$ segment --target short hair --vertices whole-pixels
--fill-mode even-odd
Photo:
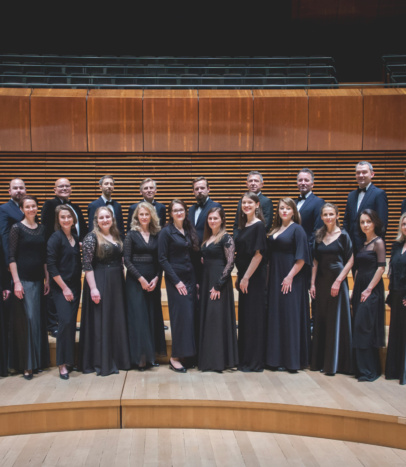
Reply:
[[[99,181],[99,185],[101,186],[106,178],[112,179],[113,180],[113,184],[115,184],[115,181],[113,176],[108,174],[103,176],[102,176],[100,180]]]
[[[259,171],[253,170],[254,171],[250,171],[247,176],[247,182],[249,178],[254,175],[258,175],[262,183],[263,181],[263,177],[261,173]]]
[[[133,230],[141,232],[142,229],[138,218],[138,214],[141,209],[146,209],[150,213],[151,219],[149,226],[149,230],[152,235],[156,235],[161,229],[156,211],[153,205],[148,202],[139,202],[132,216],[131,223],[131,230]]]
[[[140,191],[142,190],[143,186],[147,183],[148,183],[152,182],[154,185],[155,190],[157,186],[156,181],[150,178],[147,178],[143,180],[140,185]]]
[[[297,177],[298,178],[300,173],[306,173],[310,175],[313,182],[314,180],[314,173],[311,169],[307,168],[302,168],[304,169],[299,170]]]
[[[34,201],[38,208],[38,201],[36,197],[37,196],[29,195],[25,195],[20,199],[19,203],[19,207],[22,208],[23,208],[24,204],[25,201],[30,200]]]
[[[367,161],[361,161],[356,164],[355,168],[360,165],[362,166],[367,165],[371,172],[373,172],[373,168],[372,164]]]
[[[77,222],[78,222],[77,217],[71,206],[70,206],[66,204],[60,204],[62,205],[58,205],[55,209],[55,220],[54,229],[55,231],[60,230],[61,230],[61,227],[59,221],[59,213],[64,210],[68,211],[71,215],[73,219],[73,228]]]
[[[374,225],[374,233],[381,238],[384,233],[384,226],[382,221],[376,211],[375,211],[371,209],[364,209],[360,214],[358,218],[358,230],[361,235],[365,237],[365,235],[362,231],[360,224],[360,220],[362,215],[367,215],[370,219]]]
[[[200,176],[196,178],[193,181],[193,187],[194,189],[194,185],[198,182],[201,181],[205,181],[206,183],[207,188],[209,188],[209,183],[207,179],[203,176]]]
[[[397,236],[395,240],[397,242],[403,243],[406,239],[406,236],[403,234],[401,226],[403,221],[406,217],[406,212],[403,212],[401,216],[399,222]]]

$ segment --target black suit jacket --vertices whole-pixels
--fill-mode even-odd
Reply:
[[[89,232],[93,231],[93,220],[95,213],[98,208],[102,206],[106,206],[106,204],[102,197],[99,197],[98,199],[89,204],[88,209],[88,216]],[[116,201],[112,199],[112,205],[114,210],[117,226],[121,236],[124,240],[124,227],[122,211],[121,205]]]
[[[200,213],[195,225],[195,212],[198,207],[197,203],[191,206],[188,212],[188,217],[192,225],[195,227],[200,243],[203,241],[204,229],[207,216],[209,210],[214,207],[222,207],[220,203],[215,202],[209,198],[208,198]]]
[[[55,218],[55,211],[56,207],[62,204],[60,199],[57,197],[53,198],[53,199],[45,201],[41,213],[41,222],[45,228],[45,235],[47,241],[54,232]],[[88,231],[86,222],[80,207],[78,204],[70,202],[66,204],[71,206],[76,213],[78,217],[79,229],[79,241],[81,242]]]
[[[378,215],[383,223],[385,231],[386,231],[388,223],[388,200],[385,191],[376,187],[372,183],[366,192],[357,212],[358,190],[355,190],[349,193],[347,201],[343,224],[344,229],[348,232],[353,243],[354,255],[361,249],[365,240],[360,234],[358,230],[359,218],[361,212],[365,209],[371,209],[377,212]]]
[[[155,201],[153,205],[155,207],[160,223],[160,227],[164,227],[166,220],[166,208],[164,204],[159,203]],[[127,231],[128,233],[131,229],[131,220],[134,212],[139,203],[145,201],[143,200],[141,201],[136,203],[130,206],[128,213],[127,226]]]
[[[402,215],[405,211],[406,213],[406,198],[405,198],[402,203],[401,208],[401,213]]]
[[[267,233],[269,231],[272,225],[273,217],[273,204],[271,200],[267,197],[261,193],[258,195],[259,199],[260,205],[262,209],[265,221],[265,227]],[[235,240],[237,234],[238,228],[238,222],[240,214],[241,208],[241,198],[238,203],[237,211],[236,212],[233,230],[233,235]]]
[[[321,207],[325,204],[324,200],[311,193],[306,199],[299,212],[301,217],[301,224],[306,233],[310,247],[311,245],[312,247],[314,238],[315,231],[323,226],[323,222],[321,218]],[[296,198],[295,202],[297,205],[300,200]]]
[[[10,230],[12,226],[16,223],[21,221],[24,217],[23,213],[17,205],[10,199],[8,202],[0,206],[0,233],[5,262],[8,268],[9,248],[8,243]]]
[[[57,276],[60,275],[65,282],[68,281],[80,282],[82,269],[81,268],[79,238],[74,234],[75,244],[73,248],[71,246],[66,236],[61,229],[51,235],[47,244],[47,263],[49,275],[52,279]],[[55,282],[55,285],[59,288]]]

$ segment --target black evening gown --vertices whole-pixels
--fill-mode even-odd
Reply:
[[[4,257],[3,248],[0,247],[0,377],[4,377],[8,376],[8,338],[9,324],[8,315],[9,317],[8,309],[9,309],[8,305],[11,299],[10,296],[6,303],[3,301],[2,294],[3,290],[10,290],[11,286],[9,273],[6,266]]]
[[[318,263],[315,287],[316,285],[316,302],[317,313],[314,318],[314,329],[313,333],[311,367],[312,370],[321,370],[330,375],[337,373],[351,374],[353,370],[353,359],[351,315],[348,283],[346,278],[341,284],[337,297],[331,297],[331,288],[336,279],[352,256],[352,242],[347,232],[342,231],[339,237],[328,245],[322,242],[314,244],[314,256]]]
[[[20,301],[13,292],[10,322],[9,367],[19,371],[40,369],[48,367],[50,362],[47,328],[47,320],[44,296],[44,266],[46,262],[46,243],[44,226],[40,225],[33,230],[20,222],[11,227],[9,239],[9,263],[15,262],[17,266],[17,271],[25,293]]]
[[[261,262],[249,280],[248,289],[248,293],[245,294],[239,291],[238,325],[238,340],[239,362],[238,370],[246,372],[253,371],[259,372],[264,370],[266,322],[266,234],[264,225],[260,220],[258,222],[239,230],[235,241],[236,251],[236,264],[238,272],[238,283],[242,279],[254,256],[256,251],[260,251],[263,257]]]
[[[47,257],[48,271],[50,276],[52,300],[55,306],[57,317],[57,327],[58,331],[56,341],[56,363],[58,366],[64,364],[75,365],[75,345],[77,318],[81,292],[81,276],[82,272],[80,246],[78,236],[71,234],[75,242],[73,247],[61,229],[52,234],[48,241],[47,248]],[[73,301],[67,301],[64,296],[63,291],[53,279],[53,278],[59,275],[72,292],[73,296]]]
[[[84,373],[96,372],[97,375],[106,376],[130,368],[129,346],[126,319],[125,296],[125,288],[122,261],[122,250],[120,246],[110,242],[104,246],[105,252],[104,258],[99,258],[96,253],[97,247],[97,237],[92,231],[85,238],[83,242],[83,270],[88,271],[94,270],[96,286],[101,296],[101,301],[97,305],[91,300],[90,289],[85,278],[83,293],[80,338],[80,365]]]
[[[385,343],[384,323],[385,317],[385,301],[383,280],[381,279],[365,302],[360,301],[362,292],[367,288],[373,277],[378,267],[385,266],[385,246],[383,240],[379,237],[377,237],[367,244],[357,253],[356,260],[356,274],[352,299],[352,303],[354,319],[353,334],[353,346],[355,350],[355,373],[359,381],[374,381],[381,375],[381,368],[379,354],[379,348],[384,347]]]
[[[406,297],[406,252],[402,254],[404,243],[395,242],[392,248],[389,278],[390,276],[390,284],[389,286],[390,292],[388,301],[391,308],[391,313],[386,363],[385,372],[386,379],[399,379],[400,384],[406,384],[406,306],[403,305],[403,301]]]
[[[234,242],[230,235],[226,233],[218,243],[204,244],[201,249],[203,260],[202,276],[200,292],[200,304],[199,349],[198,368],[203,371],[221,371],[228,368],[232,368],[238,366],[238,354],[235,313],[235,307],[231,274],[234,264]],[[213,287],[220,292],[220,299],[210,300],[210,291]]]
[[[161,270],[158,260],[158,237],[151,235],[147,244],[140,232],[131,229],[127,234],[124,244],[124,257],[127,270],[126,282],[127,318],[130,350],[131,368],[155,363],[155,354],[166,355],[166,347],[159,285],[151,292],[143,290],[138,278],[143,277],[149,282],[156,277],[161,275]],[[160,316],[160,320],[156,323],[156,318]]]
[[[160,263],[165,273],[165,280],[167,292],[172,338],[172,357],[177,358],[195,357],[196,353],[195,309],[196,305],[196,278],[194,262],[194,253],[192,249],[192,243],[189,235],[183,235],[171,222],[160,231],[158,242],[158,254]],[[183,282],[187,289],[187,295],[180,295],[176,287],[179,282]]]
[[[309,364],[310,334],[310,321],[308,303],[308,273],[305,269],[310,267],[310,253],[306,233],[299,224],[293,223],[275,239],[273,235],[268,238],[269,264],[268,299],[268,324],[267,335],[266,364],[271,368],[282,367],[292,371],[306,368]],[[286,294],[281,291],[283,281],[298,260],[304,260],[304,266],[294,278],[292,284],[292,291]]]

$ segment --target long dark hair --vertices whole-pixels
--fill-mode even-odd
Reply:
[[[365,237],[365,235],[362,231],[361,227],[360,226],[360,219],[362,215],[367,215],[370,219],[374,225],[374,231],[377,236],[382,237],[384,233],[384,228],[382,220],[379,217],[375,210],[369,209],[364,209],[360,214],[358,218],[358,230],[361,235]]]
[[[188,212],[186,203],[182,200],[179,199],[175,199],[170,202],[168,209],[169,220],[168,223],[173,224],[173,219],[171,215],[173,208],[174,204],[181,204],[185,211],[185,218],[183,222],[183,228],[186,234],[190,237],[192,245],[192,250],[198,251],[200,247],[200,243],[195,229],[192,225],[188,218]]]
[[[293,211],[292,221],[300,225],[301,223],[301,219],[300,214],[297,209],[296,203],[291,198],[285,197],[287,198],[281,198],[278,203],[278,204],[271,229],[270,233],[268,234],[270,235],[274,233],[279,230],[282,225],[282,220],[279,214],[279,209],[281,202],[282,202],[289,206]]]
[[[208,222],[208,218],[210,214],[217,211],[221,219],[221,223],[219,231],[216,236],[213,243],[215,244],[219,242],[226,232],[226,219],[224,209],[221,207],[212,207],[208,212],[205,223],[204,233],[202,245],[210,238],[212,234],[212,230],[209,225]]]
[[[252,192],[247,192],[242,196],[241,201],[241,206],[240,213],[238,221],[238,228],[242,230],[245,226],[247,222],[247,217],[242,208],[242,202],[245,197],[250,199],[256,203],[260,203],[260,202],[259,199],[258,195]],[[255,214],[256,218],[260,219],[265,225],[265,220],[264,218],[262,209],[260,204],[259,205]]]
[[[323,239],[327,232],[327,226],[326,226],[323,221],[323,226],[316,231],[315,234],[315,239],[316,243],[321,243]],[[338,208],[335,204],[331,203],[325,203],[322,207],[320,211],[320,216],[322,216],[324,208],[332,208],[335,212],[338,217],[339,213]],[[338,218],[336,220],[336,226],[340,227],[340,224]]]

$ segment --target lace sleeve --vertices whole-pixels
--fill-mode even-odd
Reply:
[[[386,252],[385,245],[384,241],[380,238],[378,238],[374,243],[374,250],[377,256],[377,261],[378,267],[385,267],[386,265]]]
[[[221,276],[217,282],[214,286],[214,290],[220,291],[225,284],[228,280],[232,272],[234,265],[235,247],[234,242],[230,235],[226,234],[225,235],[222,241],[223,243],[224,254],[226,259],[226,264]]]
[[[18,224],[14,224],[11,228],[10,230],[9,239],[9,264],[15,262],[16,262],[17,251],[19,238],[20,228],[19,230]]]
[[[93,267],[92,263],[94,258],[97,244],[97,237],[92,233],[90,233],[84,238],[82,247],[83,255],[83,271],[92,271]]]
[[[129,274],[135,278],[138,279],[142,276],[134,265],[131,260],[132,258],[132,248],[133,242],[132,238],[131,231],[127,233],[124,242],[123,250],[124,254],[124,262],[127,269],[127,274]]]

